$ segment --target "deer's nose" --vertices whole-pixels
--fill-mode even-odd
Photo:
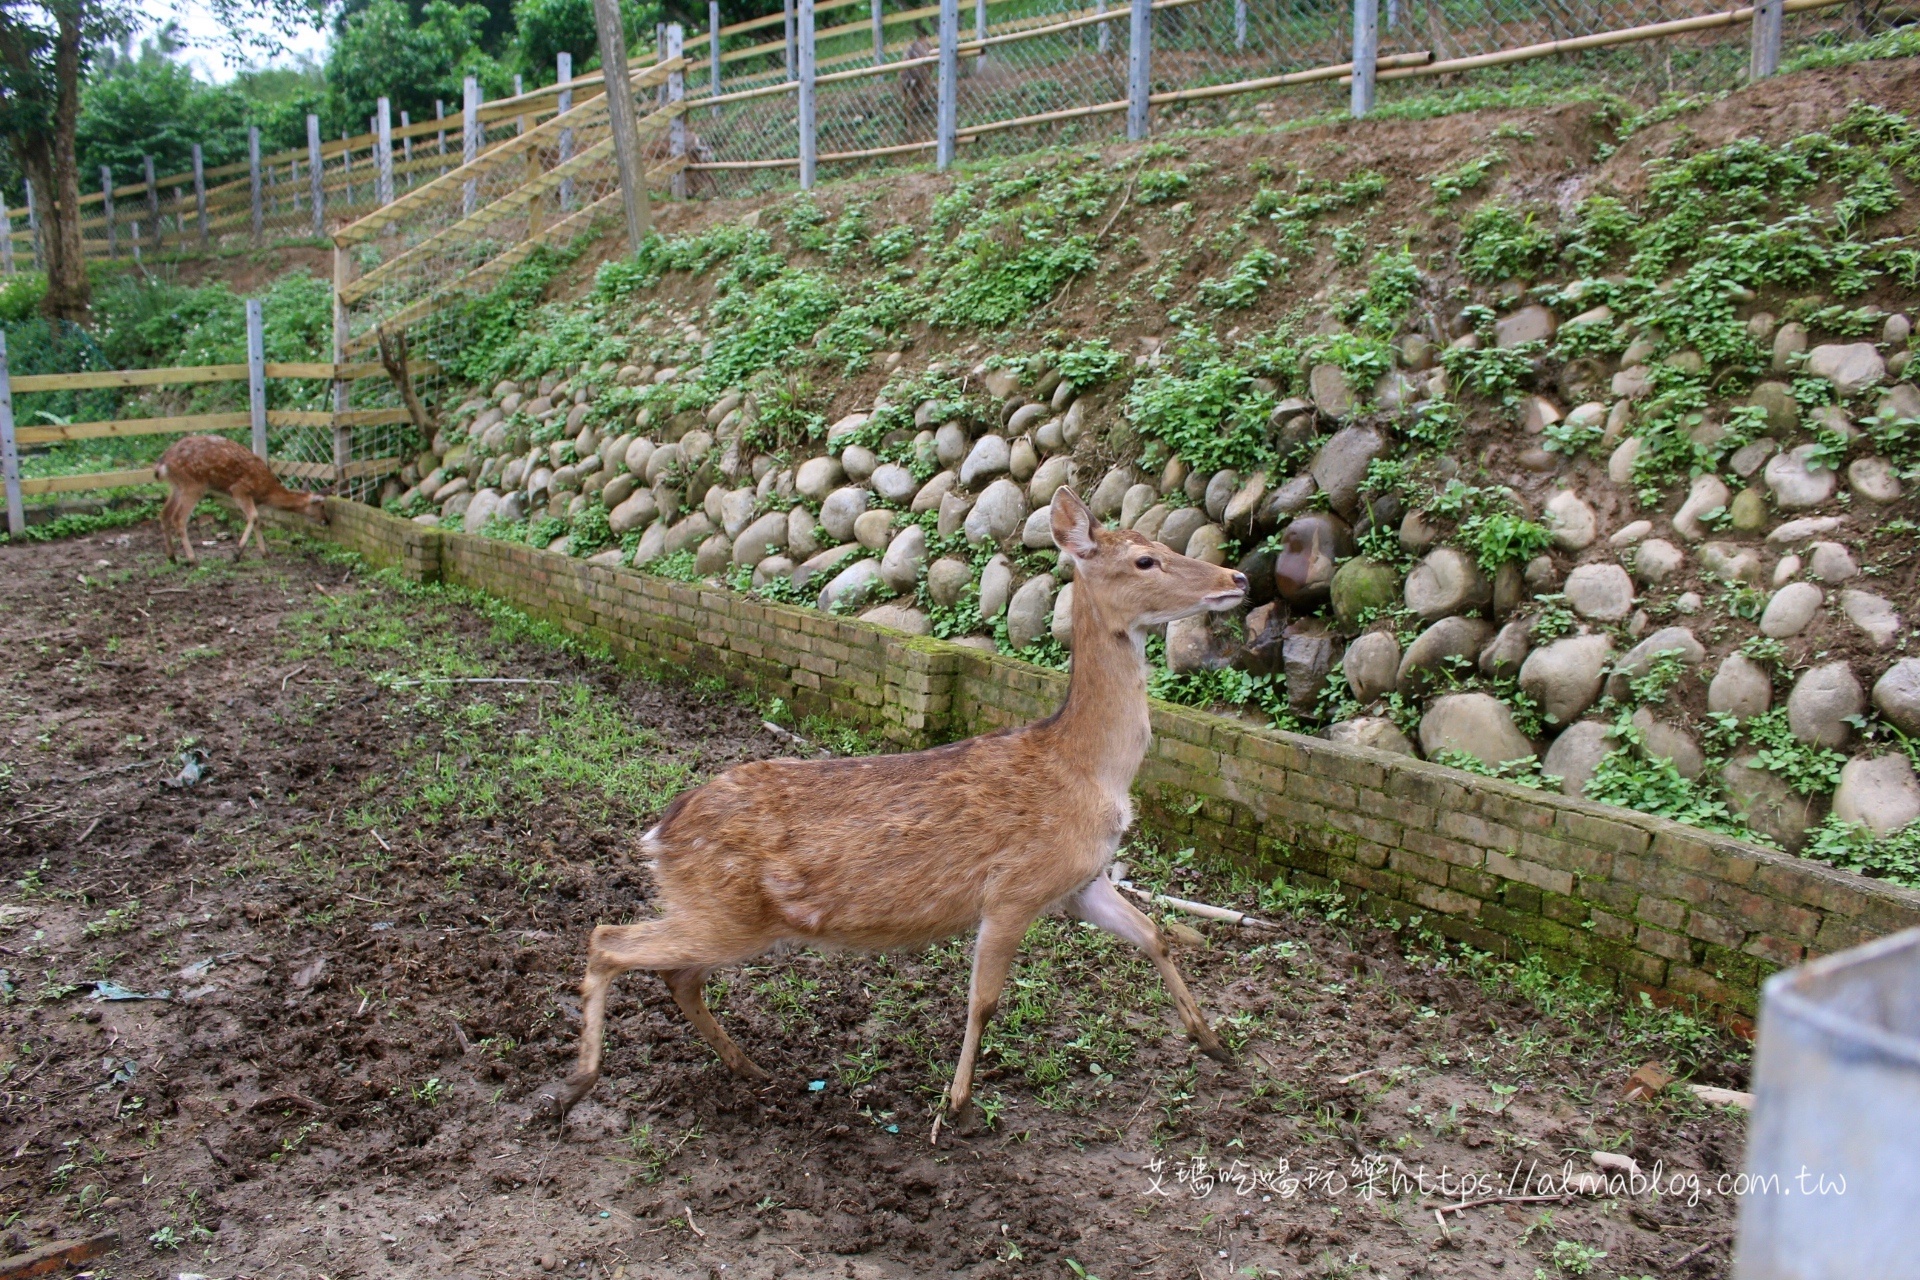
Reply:
[[[1249,585],[1249,581],[1245,574],[1234,570],[1231,575],[1234,586],[1239,590],[1243,592],[1247,591]]]

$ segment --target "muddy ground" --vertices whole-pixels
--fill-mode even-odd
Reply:
[[[1240,1059],[1224,1068],[1189,1049],[1149,966],[1087,928],[1045,920],[1029,939],[983,1059],[989,1130],[929,1144],[931,1112],[960,1040],[966,946],[878,958],[800,954],[720,976],[710,994],[723,1021],[777,1081],[757,1090],[728,1078],[651,977],[630,975],[613,999],[606,1078],[564,1131],[530,1113],[532,1091],[566,1069],[578,1023],[574,991],[588,927],[645,913],[649,887],[633,838],[675,792],[736,762],[795,750],[734,693],[613,666],[484,601],[396,586],[277,538],[273,559],[231,562],[231,532],[201,523],[202,568],[168,567],[152,525],[54,544],[0,548],[0,962],[7,969],[0,1041],[0,1254],[117,1230],[118,1249],[91,1263],[97,1277],[790,1276],[1727,1276],[1733,1203],[1712,1191],[1741,1162],[1742,1120],[1672,1089],[1651,1102],[1622,1100],[1628,1073],[1650,1058],[1707,1083],[1744,1086],[1745,1049],[1697,1020],[1625,1005],[1541,972],[1433,950],[1431,938],[1359,924],[1340,909],[1197,868],[1176,850],[1131,849],[1137,880],[1265,911],[1281,929],[1188,935],[1177,959]],[[1588,1172],[1595,1148],[1661,1167],[1668,1190],[1488,1203],[1436,1220],[1454,1185],[1423,1195],[1411,1175],[1484,1178],[1467,1196],[1556,1193],[1561,1171]],[[860,749],[845,730],[799,724],[807,739]],[[183,755],[205,752],[204,777],[176,788]]]

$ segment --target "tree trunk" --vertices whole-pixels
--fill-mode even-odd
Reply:
[[[48,251],[48,288],[41,307],[46,317],[84,324],[90,309],[90,288],[81,240],[78,172],[76,152],[76,128],[80,90],[81,38],[80,14],[76,5],[55,5],[58,23],[55,63],[56,95],[53,110],[53,137],[43,161],[48,172],[32,174],[37,184],[45,179],[55,199],[46,224]]]

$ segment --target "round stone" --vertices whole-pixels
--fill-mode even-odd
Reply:
[[[1533,650],[1522,665],[1519,676],[1520,687],[1540,705],[1543,715],[1550,723],[1567,724],[1575,720],[1599,697],[1608,659],[1612,656],[1611,642],[1604,634],[1563,638]]]
[[[1837,476],[1830,468],[1814,465],[1816,445],[1807,444],[1771,458],[1763,468],[1763,478],[1776,506],[1783,510],[1799,510],[1818,506],[1831,498],[1837,486]]]
[[[1397,684],[1406,685],[1422,677],[1442,672],[1452,666],[1469,669],[1494,632],[1490,623],[1474,618],[1451,616],[1434,622],[1408,646],[1397,673]],[[1449,659],[1459,660],[1450,664]]]
[[[1883,718],[1909,737],[1920,738],[1920,658],[1903,658],[1891,665],[1875,684],[1872,692],[1873,704]]]
[[[1891,503],[1899,500],[1903,492],[1902,486],[1891,465],[1884,459],[1875,456],[1853,460],[1848,469],[1849,488],[1855,495],[1867,501],[1879,504]]]
[[[1570,607],[1582,617],[1597,621],[1621,621],[1631,613],[1633,600],[1633,585],[1625,569],[1616,564],[1599,563],[1578,566],[1570,572],[1563,589]]]
[[[965,590],[973,581],[972,567],[968,562],[954,557],[946,557],[936,561],[929,567],[927,575],[927,591],[934,604],[943,607],[951,607],[956,604]]]
[[[1363,704],[1392,691],[1398,687],[1398,672],[1401,661],[1400,647],[1390,631],[1373,631],[1359,637],[1349,644],[1342,659],[1342,668],[1355,699]]]
[[[1759,627],[1763,635],[1775,638],[1787,638],[1797,635],[1808,626],[1824,603],[1824,596],[1819,587],[1807,582],[1793,582],[1774,593],[1760,619]]]
[[[1336,619],[1341,627],[1351,629],[1360,625],[1362,614],[1390,609],[1400,597],[1401,587],[1399,576],[1391,566],[1363,557],[1355,557],[1340,565],[1330,582],[1330,602]]]
[[[1920,818],[1920,781],[1907,754],[1896,750],[1876,758],[1858,757],[1844,765],[1832,803],[1833,816],[1842,821],[1866,826],[1877,837],[1886,837]]]
[[[1325,514],[1312,514],[1292,520],[1281,534],[1281,550],[1275,558],[1273,574],[1277,595],[1294,609],[1310,609],[1329,599],[1337,560],[1351,554],[1353,547],[1350,529],[1339,517]]]
[[[1766,668],[1746,655],[1736,651],[1724,660],[1709,685],[1707,703],[1710,712],[1732,714],[1742,722],[1764,713],[1770,708],[1772,695],[1772,679]]]
[[[1655,586],[1665,581],[1684,566],[1686,554],[1678,547],[1663,539],[1649,539],[1635,548],[1633,553],[1634,573],[1647,586]]]
[[[1519,732],[1505,703],[1483,692],[1446,695],[1434,701],[1422,718],[1419,729],[1420,750],[1429,759],[1443,752],[1460,751],[1491,767],[1535,755],[1533,745]]]
[[[1422,621],[1430,622],[1442,617],[1488,606],[1492,601],[1492,586],[1477,564],[1463,552],[1454,547],[1438,547],[1421,560],[1407,576],[1404,593],[1406,604]]]
[[[1836,662],[1813,668],[1803,673],[1795,683],[1787,702],[1789,726],[1795,738],[1803,742],[1826,747],[1842,747],[1852,734],[1848,719],[1862,713],[1866,706],[1865,694],[1847,662]]]
[[[1591,546],[1598,536],[1598,521],[1591,507],[1571,490],[1563,490],[1554,494],[1544,506],[1555,547],[1565,551],[1576,552]]]

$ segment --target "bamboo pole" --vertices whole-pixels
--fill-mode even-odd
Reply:
[[[108,472],[39,478],[20,482],[21,494],[34,495],[62,492],[76,492],[131,487],[158,483],[153,467]]]
[[[16,537],[25,532],[25,520],[22,499],[23,492],[20,470],[7,357],[7,349],[4,329],[0,327],[0,477],[3,477],[9,535]]]

